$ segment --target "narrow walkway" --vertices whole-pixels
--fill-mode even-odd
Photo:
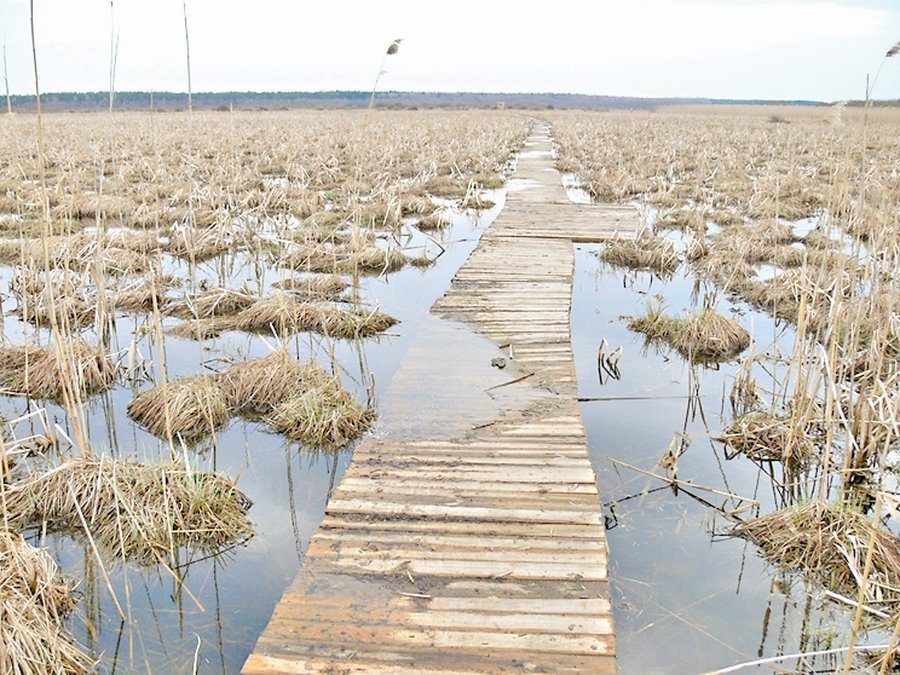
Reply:
[[[245,673],[302,672],[494,672],[515,671],[615,673],[615,642],[607,583],[606,542],[599,500],[577,401],[569,319],[575,241],[601,241],[614,235],[633,236],[639,219],[631,207],[570,204],[553,163],[549,128],[538,123],[521,154],[506,206],[435,307],[382,401],[383,437],[361,443],[312,540],[303,570],[286,592],[244,668]],[[510,360],[504,371],[490,366],[494,355]]]

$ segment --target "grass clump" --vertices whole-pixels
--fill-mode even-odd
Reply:
[[[292,397],[302,388],[319,379],[321,370],[314,363],[297,361],[286,350],[278,350],[264,357],[245,360],[236,364],[216,377],[230,410],[237,414],[246,415],[264,415],[271,412],[278,404]]]
[[[251,503],[226,475],[192,470],[180,462],[142,464],[130,458],[112,458],[87,454],[67,461],[53,469],[26,479],[7,489],[6,503],[11,524],[22,528],[44,526],[56,531],[84,532],[83,518],[94,540],[110,553],[122,559],[151,564],[170,557],[176,548],[191,547],[207,552],[214,552],[252,535],[252,527],[246,515]]]
[[[356,438],[367,430],[375,417],[374,411],[356,400],[343,386],[338,378],[333,377],[312,362],[300,362],[282,349],[262,358],[247,360],[230,368],[219,376],[219,382],[233,413],[261,418],[290,439],[312,447],[340,448]]]
[[[179,436],[190,441],[205,436],[226,423],[231,415],[222,391],[213,377],[201,375],[181,378],[152,388],[139,394],[128,404],[128,415],[158,437]]]
[[[44,347],[23,345],[0,347],[0,383],[4,394],[24,396],[61,402],[65,395],[65,382],[69,383],[69,392],[83,398],[104,391],[112,386],[116,378],[118,366],[114,358],[105,354],[97,347],[79,339],[74,339]]]
[[[808,578],[836,592],[852,598],[858,598],[862,571],[864,569],[869,542],[873,541],[871,567],[866,590],[868,604],[885,606],[885,611],[897,616],[897,602],[900,598],[900,538],[888,531],[875,525],[867,518],[847,505],[826,503],[816,500],[782,509],[739,525],[734,529],[733,534],[751,541],[761,548],[765,558],[786,569],[802,571]]]
[[[673,347],[688,359],[696,361],[713,361],[726,360],[735,356],[746,348],[750,342],[749,333],[735,320],[723,316],[711,308],[706,308],[698,313],[682,317],[676,317],[666,314],[659,305],[650,305],[644,315],[631,318],[628,324],[629,329],[643,333],[651,340],[663,341]]]
[[[368,407],[361,404],[344,389],[339,381],[326,375],[314,385],[276,406],[266,419],[276,430],[292,440],[299,441],[306,445],[334,449],[342,447],[366,431],[374,420],[374,412]]]
[[[334,300],[338,298],[349,285],[337,275],[309,275],[301,278],[287,278],[273,283],[272,287],[279,290],[289,292],[305,299],[317,299]]]
[[[815,458],[821,435],[812,423],[795,425],[791,417],[777,415],[771,412],[755,411],[738,417],[725,429],[720,439],[735,451],[757,461],[772,462],[779,461],[791,466],[800,466]]]
[[[164,313],[184,319],[203,319],[234,314],[248,307],[254,302],[255,298],[251,293],[241,289],[219,288],[213,288],[194,295],[170,300],[165,304]]]
[[[63,632],[63,623],[75,606],[71,587],[61,576],[54,561],[49,554],[28,544],[20,535],[0,530],[0,672],[13,674],[46,672],[67,673],[89,672],[94,661]]]
[[[346,309],[332,303],[324,302],[303,302],[291,294],[280,293],[258,300],[235,316],[233,328],[249,332],[262,332],[267,333],[273,330],[282,335],[308,331],[340,338],[366,337],[382,332],[396,323],[396,319],[375,309],[368,311],[356,309]]]
[[[625,239],[615,239],[598,254],[601,260],[615,266],[652,271],[662,276],[669,276],[675,272],[680,264],[680,259],[673,243],[663,238],[645,232],[633,240]]]

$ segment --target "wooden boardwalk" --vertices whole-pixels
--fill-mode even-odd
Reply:
[[[599,500],[576,397],[576,380],[570,341],[569,316],[574,259],[573,241],[600,241],[615,235],[634,236],[638,213],[622,206],[571,205],[552,163],[550,129],[538,123],[521,154],[506,206],[435,307],[382,400],[383,435],[361,443],[313,538],[302,571],[286,592],[244,668],[244,673],[354,672],[615,672],[615,641],[607,583],[606,542]],[[490,367],[492,356],[511,358],[503,371]]]

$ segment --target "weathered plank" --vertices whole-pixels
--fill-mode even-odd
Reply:
[[[311,539],[304,568],[282,599],[244,667],[246,673],[341,672],[345,673],[572,672],[615,673],[615,641],[607,581],[607,550],[600,504],[577,401],[569,322],[574,253],[572,242],[634,236],[638,215],[630,206],[570,204],[553,165],[550,129],[538,123],[520,158],[508,203],[424,323],[379,405],[383,437],[364,441],[328,505],[326,515]],[[489,365],[495,356],[504,356],[509,364],[503,372]]]

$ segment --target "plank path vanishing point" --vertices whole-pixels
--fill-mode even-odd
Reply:
[[[607,579],[607,548],[599,498],[579,410],[569,323],[575,241],[592,242],[636,234],[638,214],[631,206],[571,204],[553,165],[550,128],[538,122],[519,157],[506,205],[424,323],[381,402],[381,437],[362,441],[312,540],[300,574],[284,595],[243,669],[245,673],[304,672],[492,672],[515,671],[615,673],[615,642]],[[511,357],[510,366],[501,371],[490,366],[492,356]]]

